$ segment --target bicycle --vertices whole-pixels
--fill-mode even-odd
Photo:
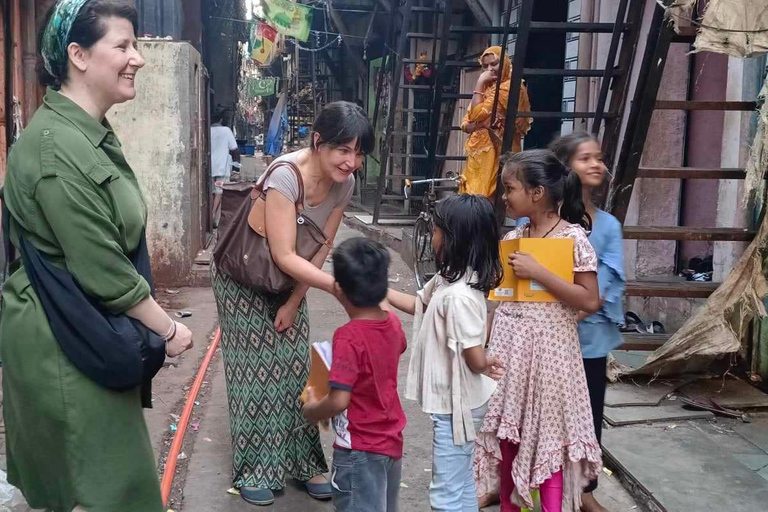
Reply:
[[[432,243],[433,215],[434,209],[437,202],[436,184],[450,182],[458,183],[459,177],[450,171],[445,178],[435,178],[412,181],[405,180],[404,194],[407,200],[412,186],[429,183],[429,189],[423,200],[423,208],[415,222],[413,233],[413,257],[415,278],[418,290],[422,288],[436,273],[436,261]],[[456,190],[456,187],[440,187],[441,190]]]

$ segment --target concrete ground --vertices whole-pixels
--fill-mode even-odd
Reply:
[[[254,509],[237,495],[228,494],[231,485],[231,441],[222,360],[219,352],[206,379],[211,382],[208,394],[202,401],[198,411],[200,422],[199,432],[191,432],[192,436],[185,449],[190,459],[184,475],[183,500],[180,507],[176,502],[171,508],[185,512],[207,512],[214,509],[223,512],[244,512]],[[431,473],[431,421],[414,402],[403,400],[403,406],[408,419],[408,425],[404,433],[405,443],[400,501],[400,510],[404,512],[429,511],[428,490]],[[346,314],[340,305],[329,295],[314,290],[309,292],[312,341],[331,339],[334,330],[347,321]],[[294,482],[289,482],[284,492],[276,496],[275,504],[270,509],[276,512],[327,512],[333,510],[331,502],[324,503],[313,500]],[[615,477],[603,475],[598,495],[601,502],[612,512],[629,512],[637,509],[635,503]],[[398,254],[393,252],[390,273],[391,286],[406,291],[413,291],[414,285],[411,273]],[[329,431],[322,434],[323,446],[330,465],[333,438]],[[336,243],[360,234],[342,224]],[[409,353],[406,353],[401,362],[399,375],[401,391],[404,386]],[[411,318],[401,314],[404,329],[410,340]],[[497,506],[485,510],[497,511]]]
[[[167,508],[176,512],[244,512],[254,509],[238,496],[227,493],[231,486],[231,443],[226,392],[221,354],[218,350],[206,376],[192,416],[176,471],[173,488]],[[162,476],[166,458],[187,393],[210,343],[218,318],[211,288],[187,288],[178,290],[159,290],[158,301],[170,312],[187,311],[193,314],[182,320],[194,332],[195,348],[167,365],[154,380],[152,409],[144,412],[158,460],[158,474]],[[428,490],[431,473],[431,423],[414,402],[402,400],[409,423],[404,433],[405,442],[400,502],[401,512],[429,511]],[[338,303],[327,294],[314,290],[309,292],[312,341],[331,339],[334,330],[347,321],[346,314]],[[294,482],[289,482],[284,492],[278,495],[275,504],[267,510],[278,512],[329,512],[333,510],[332,503],[314,501]],[[597,496],[610,512],[628,512],[640,510],[616,478],[603,474]],[[391,250],[390,286],[405,291],[414,291],[412,274],[399,255]],[[361,234],[342,224],[336,243]],[[324,432],[321,439],[330,464],[332,438],[330,432]],[[402,358],[399,375],[402,392],[410,352]],[[411,318],[402,314],[404,329],[410,340]],[[4,467],[4,438],[0,434],[0,467]],[[496,505],[485,510],[499,511]]]

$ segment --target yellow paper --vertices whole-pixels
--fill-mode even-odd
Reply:
[[[489,299],[500,301],[541,302],[560,302],[554,296],[534,281],[517,277],[508,261],[510,255],[518,251],[530,254],[535,260],[556,275],[568,282],[573,283],[574,275],[574,240],[567,238],[557,238],[553,239],[539,238],[520,238],[512,240],[505,240],[500,242],[500,255],[504,272],[504,279],[500,286],[490,292]]]

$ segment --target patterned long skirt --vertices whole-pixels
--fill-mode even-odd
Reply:
[[[238,283],[212,265],[212,283],[218,310],[228,398],[233,450],[233,483],[236,488],[249,487],[276,490],[283,489],[287,475],[298,481],[305,481],[314,476],[328,471],[321,445],[317,427],[306,422],[301,413],[300,396],[308,378],[310,361],[309,322],[306,300],[302,301],[293,326],[281,334],[273,328],[276,314],[286,297],[268,294]]]

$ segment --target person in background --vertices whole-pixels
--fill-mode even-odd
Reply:
[[[221,184],[229,181],[233,161],[240,162],[240,152],[232,130],[224,122],[224,110],[219,110],[213,113],[210,138],[211,150],[211,163],[212,189],[214,198],[212,211],[213,223],[214,228],[218,227],[220,216],[220,210],[223,190]]]
[[[244,500],[256,506],[274,504],[274,491],[284,489],[287,476],[303,483],[309,495],[317,499],[331,499],[333,489],[325,477],[327,466],[317,427],[306,422],[302,415],[300,397],[309,376],[310,330],[306,293],[311,286],[334,294],[334,277],[320,269],[329,253],[355,185],[354,173],[374,146],[375,138],[373,128],[364,112],[351,102],[333,102],[320,111],[313,126],[310,147],[281,156],[273,163],[277,166],[263,185],[266,196],[266,235],[273,260],[280,269],[295,280],[295,287],[283,293],[273,294],[238,282],[212,264],[211,277],[222,333],[221,341],[227,386],[233,451],[233,483]],[[327,240],[314,258],[307,260],[296,254],[296,206],[300,193],[298,178],[288,165],[278,166],[279,162],[290,162],[298,168],[304,187],[304,214],[324,230]]]
[[[407,422],[398,396],[397,381],[398,363],[408,344],[399,319],[393,312],[383,309],[380,305],[387,295],[390,253],[380,243],[360,237],[347,240],[334,251],[333,260],[336,294],[351,320],[336,331],[333,338],[332,359],[329,381],[331,393],[318,400],[312,387],[307,390],[308,398],[303,412],[308,421],[315,423],[332,418],[336,435],[333,458],[334,510],[342,512],[397,512],[403,453],[403,430]]]
[[[504,125],[510,90],[512,66],[508,56],[501,62],[501,46],[492,46],[485,50],[479,60],[483,70],[476,82],[470,107],[461,124],[461,130],[470,135],[465,144],[466,164],[460,180],[459,193],[483,195],[494,201],[498,175],[501,140],[505,129]],[[522,151],[522,139],[528,132],[532,123],[532,118],[517,117],[514,128],[512,154]],[[518,100],[518,111],[530,111],[530,104],[526,87],[523,83]],[[500,81],[496,122],[491,127],[491,119],[496,93],[496,84]]]
[[[607,358],[610,351],[618,347],[623,341],[618,327],[624,320],[622,301],[625,284],[622,225],[615,217],[597,208],[593,201],[593,192],[602,186],[607,170],[598,141],[591,135],[581,131],[555,139],[549,147],[558,158],[581,178],[584,203],[592,220],[592,230],[588,238],[598,257],[598,282],[601,300],[600,309],[591,316],[584,312],[580,312],[578,330],[596,436],[599,443],[601,437],[607,377],[606,378]],[[582,497],[582,511],[587,512],[608,512],[593,496],[599,482],[594,478],[584,490]]]
[[[486,355],[487,307],[486,298],[490,290],[498,286],[504,276],[498,250],[499,235],[493,206],[487,198],[476,195],[455,195],[438,202],[435,212],[432,244],[436,257],[438,273],[414,296],[390,289],[386,299],[396,308],[414,316],[415,342],[410,360],[406,388],[406,398],[418,401],[423,412],[430,414],[433,425],[432,478],[429,491],[431,508],[435,512],[477,512],[478,502],[473,467],[476,434],[482,424],[488,402],[496,387],[494,379],[501,375],[497,358]]]
[[[139,247],[147,222],[147,202],[105,114],[115,105],[132,100],[136,94],[136,77],[145,63],[137,44],[138,12],[123,0],[58,0],[49,11],[39,37],[39,83],[48,87],[43,102],[10,152],[3,198],[12,218],[10,237],[17,249],[22,239],[52,264],[66,270],[103,312],[131,317],[166,339],[166,353],[173,358],[192,346],[192,334],[183,324],[175,322],[153,299],[149,285],[132,264],[129,256]],[[60,512],[164,512],[157,472],[157,463],[143,413],[139,387],[120,392],[105,388],[81,373],[60,347],[23,263],[4,283],[1,327],[3,374],[3,408],[8,481],[21,490],[31,508]]]
[[[503,302],[495,309],[490,341],[490,353],[503,361],[504,374],[490,400],[480,436],[479,450],[484,457],[495,457],[500,452],[500,512],[519,512],[522,505],[533,509],[531,491],[539,488],[543,512],[579,512],[582,490],[601,470],[601,451],[595,435],[585,374],[579,347],[576,317],[580,310],[593,314],[600,308],[597,278],[597,257],[587,238],[591,224],[583,203],[580,177],[569,170],[549,150],[531,150],[504,157],[503,181],[504,191],[503,199],[509,215],[514,218],[529,217],[529,223],[508,233],[504,239],[537,238],[569,239],[573,241],[573,283],[562,279],[537,262],[530,254],[519,252],[510,255],[508,263],[518,278],[533,280],[553,295],[559,302]]]

